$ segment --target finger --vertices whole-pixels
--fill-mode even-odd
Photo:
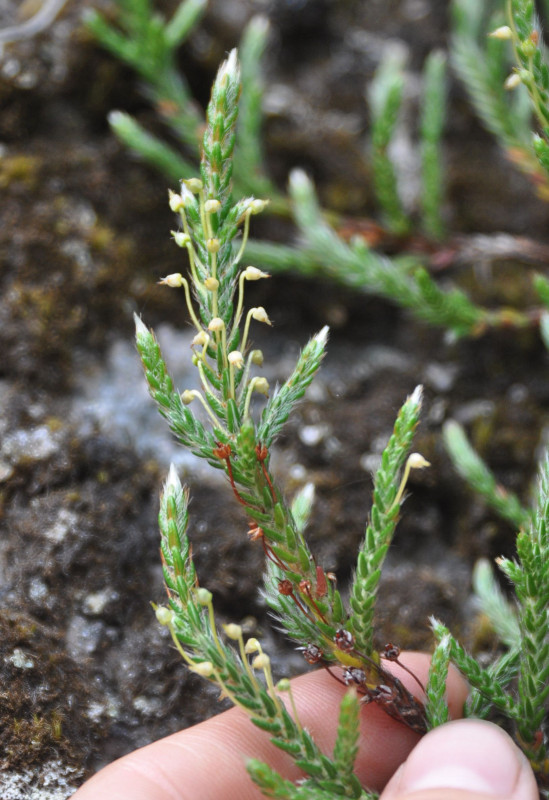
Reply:
[[[437,728],[424,737],[391,780],[379,800],[441,800],[486,800],[490,797],[496,797],[500,800],[538,800],[539,793],[532,770],[526,758],[505,732],[493,724],[479,720],[459,720]]]
[[[76,793],[73,800],[95,800],[103,795],[112,800],[153,800],[217,800],[220,796],[227,800],[258,800],[262,795],[253,785],[245,769],[245,761],[251,757],[261,759],[290,779],[297,779],[301,774],[289,757],[271,744],[268,735],[251,725],[247,716],[238,709],[231,709],[203,723],[154,743],[115,762],[96,775]],[[357,776],[371,788],[381,788],[419,740],[418,735],[387,715],[373,703],[363,709],[361,716],[361,747],[357,765]],[[311,734],[323,752],[331,753],[335,739],[339,706],[345,688],[323,670],[293,679],[292,688],[301,723]],[[458,717],[467,693],[466,685],[455,670],[449,674],[448,689],[452,714]],[[406,653],[400,658],[424,683],[428,671],[429,657],[418,653]],[[393,672],[414,692],[417,688],[411,676],[392,663]]]

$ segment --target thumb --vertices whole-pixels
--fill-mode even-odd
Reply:
[[[534,775],[526,758],[505,732],[491,723],[472,719],[451,722],[433,730],[420,741],[389,782],[379,800],[486,800],[491,797],[500,800],[538,800],[539,794]]]

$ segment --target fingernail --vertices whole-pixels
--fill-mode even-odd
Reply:
[[[518,750],[505,732],[491,724],[476,720],[460,720],[433,730],[419,743],[402,767],[398,783],[398,794],[405,794],[433,788],[451,788],[483,793],[489,796],[504,796],[511,795],[517,783],[522,766]]]

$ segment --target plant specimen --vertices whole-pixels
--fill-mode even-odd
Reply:
[[[235,51],[219,71],[208,110],[200,179],[183,180],[180,192],[170,194],[170,207],[180,218],[182,229],[174,232],[175,242],[187,251],[190,267],[189,280],[177,272],[162,279],[162,284],[183,289],[190,318],[196,330],[193,359],[202,389],[179,392],[172,383],[153,334],[137,319],[137,343],[151,393],[179,441],[212,465],[223,470],[249,524],[248,538],[263,548],[266,558],[265,596],[281,625],[302,648],[306,660],[335,670],[333,676],[355,688],[343,701],[339,736],[332,759],[322,753],[286,707],[281,696],[290,686],[274,686],[269,659],[256,639],[245,641],[239,625],[225,625],[224,634],[217,630],[210,591],[198,584],[186,531],[188,496],[172,467],[161,498],[160,521],[164,575],[170,598],[169,607],[156,608],[157,618],[169,628],[177,648],[192,670],[217,683],[226,695],[249,713],[254,723],[270,733],[274,742],[293,756],[309,778],[299,789],[288,783],[284,796],[321,797],[327,792],[343,796],[366,796],[352,772],[358,730],[359,699],[381,705],[387,712],[416,730],[425,731],[429,720],[424,705],[383,666],[382,659],[398,661],[398,649],[391,646],[380,656],[374,649],[372,624],[375,597],[381,566],[397,521],[409,469],[426,465],[419,455],[408,455],[421,404],[421,391],[418,387],[403,405],[377,475],[375,500],[350,598],[351,612],[345,610],[333,576],[316,563],[303,535],[311,507],[310,493],[300,493],[290,508],[284,499],[269,466],[271,446],[296,402],[303,396],[323,357],[327,336],[326,327],[305,346],[289,379],[269,397],[258,422],[253,421],[252,396],[269,394],[267,379],[254,373],[262,362],[262,353],[249,347],[251,327],[255,322],[271,324],[263,307],[245,309],[244,290],[247,281],[269,277],[255,267],[240,268],[251,216],[265,209],[265,201],[249,198],[232,202],[230,188],[232,156],[240,83]],[[250,773],[264,790],[285,783],[264,765],[252,764]],[[191,412],[191,403],[204,408],[207,425]],[[242,226],[242,242],[235,240]]]
[[[245,283],[269,277],[254,266],[241,267],[252,216],[264,210],[267,201],[253,198],[231,200],[231,173],[240,86],[238,61],[234,50],[218,73],[208,108],[200,177],[183,180],[180,191],[170,195],[170,204],[182,227],[172,233],[176,244],[188,253],[189,279],[177,272],[162,279],[161,284],[182,289],[190,319],[195,329],[192,357],[202,388],[178,391],[170,377],[156,338],[138,318],[136,338],[151,395],[180,443],[224,473],[248,524],[248,538],[265,552],[264,595],[280,626],[298,645],[308,663],[324,667],[349,688],[342,701],[336,743],[331,757],[322,752],[296,716],[289,681],[275,683],[269,657],[256,638],[246,640],[239,624],[216,625],[212,594],[198,582],[188,535],[188,495],[172,466],[161,499],[159,518],[164,576],[169,598],[168,605],[155,608],[158,621],[168,627],[176,647],[192,671],[217,684],[228,698],[247,712],[253,723],[270,734],[273,743],[291,755],[306,776],[298,785],[284,779],[265,764],[253,760],[248,766],[251,776],[266,795],[285,798],[376,797],[361,785],[353,772],[361,705],[373,703],[420,734],[448,720],[445,684],[450,659],[464,673],[472,688],[465,715],[506,719],[537,774],[542,792],[546,794],[549,762],[543,724],[549,677],[549,576],[546,567],[549,548],[546,519],[549,513],[549,455],[542,462],[534,510],[525,511],[514,498],[506,498],[461,438],[458,442],[477,484],[521,529],[517,538],[518,561],[502,558],[497,562],[516,587],[516,611],[502,595],[484,564],[477,569],[475,584],[506,648],[490,667],[481,666],[437,619],[431,622],[437,640],[427,685],[411,692],[387,669],[386,662],[399,660],[399,648],[389,643],[380,654],[374,647],[374,608],[382,566],[395,530],[410,469],[429,466],[420,454],[409,452],[421,409],[422,387],[417,387],[402,406],[375,477],[373,502],[346,608],[333,575],[316,562],[304,538],[314,496],[308,486],[288,505],[270,468],[271,447],[297,401],[301,398],[321,364],[327,339],[326,327],[306,344],[289,379],[272,393],[265,378],[256,374],[264,359],[249,343],[254,322],[271,325],[264,307],[245,308]],[[256,394],[268,396],[258,419],[253,398]],[[192,404],[203,410],[202,419],[191,412]],[[460,438],[455,427],[448,430],[448,437]]]

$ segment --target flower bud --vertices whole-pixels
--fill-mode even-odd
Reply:
[[[214,213],[218,212],[221,208],[221,204],[219,200],[215,199],[210,199],[205,202],[204,206],[206,213]]]
[[[175,193],[171,190],[169,190],[169,205],[171,210],[176,213],[184,209],[185,205],[183,199],[180,195]]]
[[[193,665],[189,670],[203,677],[209,678],[212,675],[214,670],[212,662],[208,661],[204,661]]]
[[[251,213],[255,215],[262,212],[266,208],[269,203],[269,200],[254,199],[251,203],[250,206]]]
[[[243,275],[246,280],[252,280],[252,281],[270,277],[270,275],[253,266],[249,266],[243,271]]]
[[[214,332],[224,330],[225,324],[221,318],[215,316],[210,322],[208,326],[209,330]]]
[[[217,253],[220,249],[221,244],[218,238],[211,238],[207,240],[206,245],[208,252],[213,253]]]
[[[183,284],[183,276],[179,273],[173,273],[159,280],[159,284],[168,286],[172,288],[180,288]]]
[[[278,691],[283,692],[289,692],[291,689],[291,684],[289,679],[285,678],[283,678],[277,683],[276,688]]]
[[[170,609],[164,606],[160,606],[155,609],[155,613],[157,620],[161,625],[165,626],[169,626],[173,621],[174,616],[174,612]]]
[[[430,462],[427,461],[420,453],[414,452],[408,458],[408,463],[411,469],[422,469],[431,466]]]
[[[246,654],[249,654],[260,651],[260,644],[256,638],[252,637],[246,641],[244,650]]]
[[[234,640],[239,640],[242,635],[242,630],[241,626],[234,623],[224,624],[223,627],[228,638]]]
[[[272,324],[264,308],[262,307],[258,307],[251,309],[251,315],[254,320],[262,322],[270,325]]]
[[[530,37],[523,42],[520,48],[522,52],[527,59],[533,58],[537,50],[537,45],[535,41]]]
[[[253,390],[258,393],[268,396],[269,388],[269,384],[266,378],[262,377],[255,377],[252,382],[253,386]]]
[[[251,665],[253,669],[264,669],[268,668],[270,664],[270,660],[269,656],[265,653],[261,653],[255,657],[252,662]]]
[[[170,231],[176,244],[180,247],[186,247],[190,240],[190,236],[181,231]]]
[[[262,351],[258,349],[254,349],[250,355],[252,363],[257,366],[262,366],[264,362],[264,359]]]
[[[205,287],[210,291],[214,291],[218,289],[219,285],[219,281],[215,278],[211,277],[208,277],[204,282]]]
[[[197,178],[190,178],[182,181],[182,185],[185,185],[191,193],[196,193],[200,192],[203,188],[203,184],[201,180]]]
[[[228,360],[230,364],[238,369],[242,368],[244,361],[243,356],[241,352],[236,350],[231,352],[228,356]]]
[[[504,83],[504,88],[507,90],[512,90],[518,87],[522,83],[520,76],[517,72],[512,72],[507,78]]]
[[[184,405],[188,405],[193,402],[193,401],[195,397],[195,392],[192,390],[184,390],[181,394],[181,399]]]
[[[196,596],[199,604],[205,606],[210,604],[212,600],[212,593],[208,590],[202,587],[199,587],[196,593]]]
[[[194,337],[192,341],[191,346],[204,346],[208,342],[210,337],[203,331],[199,331]]]
[[[237,54],[237,49],[231,50],[227,59],[221,66],[219,69],[216,81],[220,86],[225,86],[229,80],[237,81],[239,78],[239,68]]]
[[[505,25],[498,28],[488,34],[492,38],[503,40],[507,40],[512,38],[512,34],[510,26]]]

